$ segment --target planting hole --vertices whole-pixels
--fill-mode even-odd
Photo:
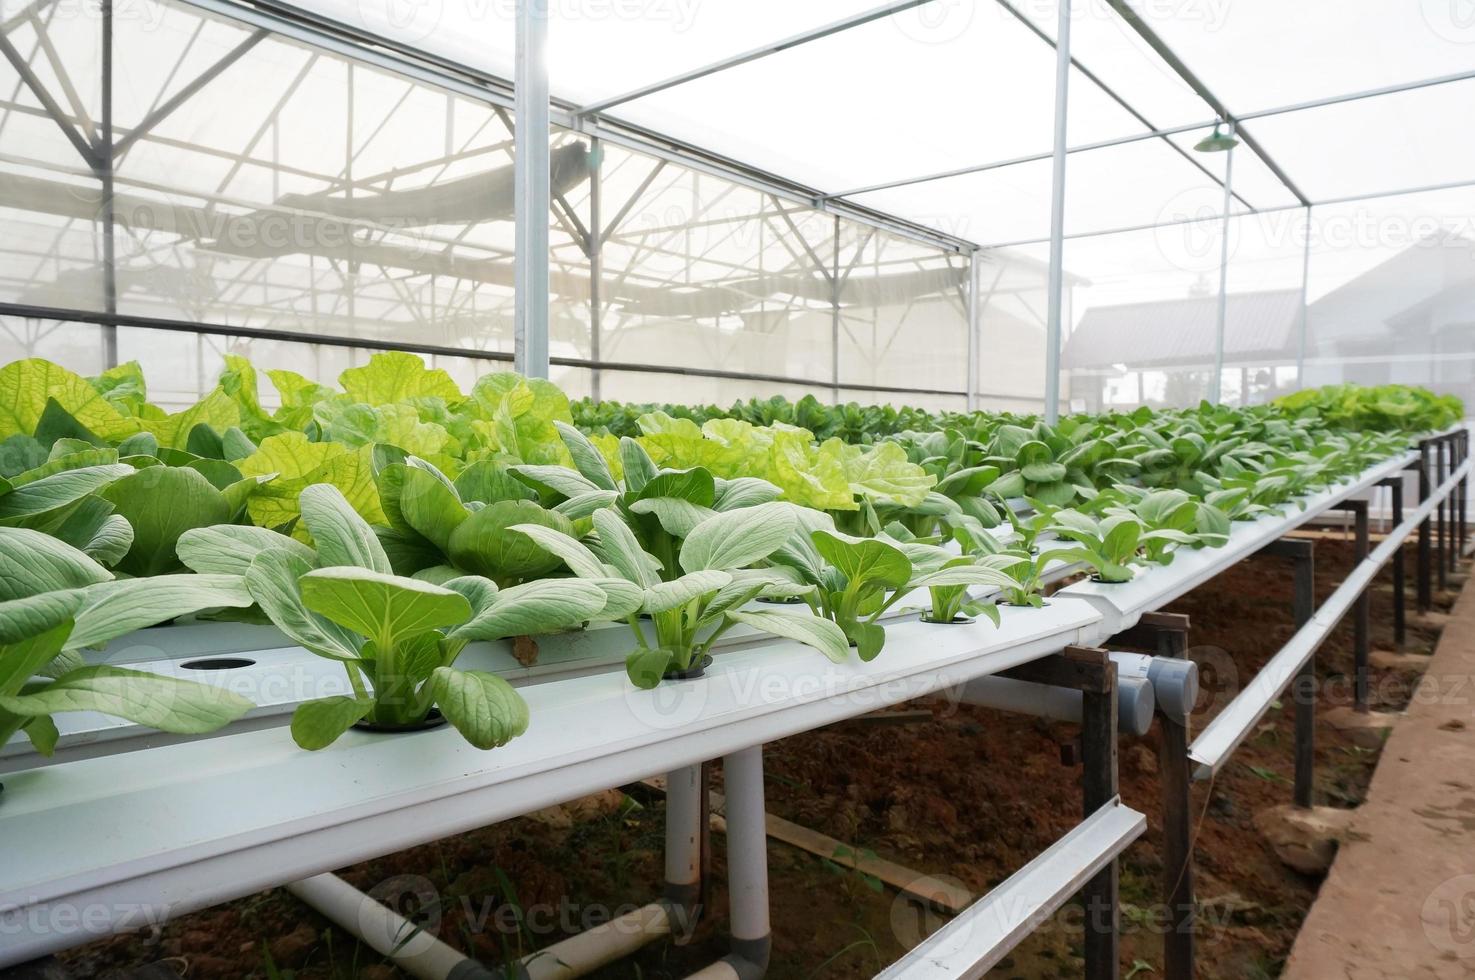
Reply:
[[[200,670],[225,670],[245,668],[255,664],[254,660],[236,657],[222,657],[220,658],[207,658],[189,661],[182,664],[183,669]]]

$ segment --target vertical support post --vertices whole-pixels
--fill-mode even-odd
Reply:
[[[1052,425],[1058,420],[1060,395],[1060,364],[1063,306],[1063,256],[1068,104],[1068,84],[1071,65],[1070,46],[1071,0],[1058,0],[1058,18],[1055,47],[1056,59],[1050,238],[1050,253],[1047,290],[1047,318],[1045,362],[1044,413],[1045,421]]]
[[[1369,709],[1370,600],[1370,592],[1366,588],[1359,594],[1354,611],[1354,707],[1356,711],[1366,713]],[[1369,518],[1367,501],[1350,501],[1347,506],[1353,511],[1355,527],[1355,560],[1359,563],[1368,557],[1369,549]]]
[[[549,218],[551,207],[549,84],[547,54],[548,0],[516,0],[515,109],[514,127],[515,149],[515,267],[514,368],[528,377],[549,377]]]
[[[1292,684],[1293,699],[1295,706],[1295,751],[1294,802],[1297,807],[1310,808],[1314,802],[1314,738],[1315,716],[1315,657],[1313,654],[1298,672]],[[1293,613],[1297,630],[1313,617],[1315,604],[1314,585],[1314,550],[1307,541],[1308,547],[1294,557],[1294,586]]]
[[[101,7],[101,112],[99,144],[95,149],[101,187],[101,211],[104,308],[110,316],[117,313],[115,224],[115,169],[113,118],[113,83],[114,65],[113,0],[102,0]],[[113,322],[101,327],[103,367],[108,368],[118,365],[117,327]]]
[[[1209,401],[1216,404],[1222,401],[1222,377],[1224,362],[1227,310],[1227,272],[1232,201],[1232,178],[1235,149],[1232,145],[1227,152],[1224,186],[1223,212],[1221,219],[1221,254],[1215,340],[1214,367],[1209,390]],[[1232,121],[1229,125],[1229,134],[1233,132]]]
[[[1118,795],[1117,715],[1116,670],[1103,651],[1097,651],[1103,660],[1100,689],[1082,691],[1083,810],[1087,817]],[[1084,946],[1086,980],[1116,980],[1119,975],[1118,941],[1119,925],[1119,868],[1115,859],[1089,880],[1082,892],[1086,923]]]
[[[1305,362],[1308,348],[1309,314],[1308,296],[1312,207],[1308,205],[1304,208],[1305,219],[1304,232],[1303,261],[1300,302],[1299,333],[1296,366],[1297,370],[1296,383],[1298,388],[1305,388]]]
[[[1432,607],[1432,554],[1430,537],[1431,527],[1431,519],[1427,516],[1419,525],[1417,547],[1417,572],[1416,583],[1417,605],[1420,612],[1427,613]],[[1431,491],[1430,482],[1429,440],[1424,440],[1419,443],[1419,498],[1421,505],[1427,500]]]
[[[1456,528],[1457,494],[1451,493],[1446,499],[1446,551],[1448,572],[1452,573],[1457,570],[1457,543]],[[1458,466],[1457,449],[1458,433],[1452,433],[1445,440],[1445,454],[1447,463],[1445,473],[1440,483],[1452,476]]]
[[[1438,522],[1434,526],[1434,566],[1442,592],[1450,587],[1447,575],[1447,553],[1444,544],[1450,532],[1450,521],[1448,521],[1448,496],[1443,496],[1435,509],[1438,513]],[[1437,490],[1448,476],[1448,470],[1445,465],[1448,442],[1445,438],[1441,437],[1434,441],[1434,478],[1431,482]]]
[[[1168,917],[1168,929],[1164,936],[1164,980],[1191,980],[1194,976],[1196,909],[1194,894],[1192,848],[1193,819],[1191,804],[1192,771],[1189,760],[1190,726],[1188,717],[1178,720],[1158,711],[1159,737],[1159,761],[1163,814],[1163,881]],[[1187,628],[1158,627],[1157,632],[1157,656],[1180,658],[1186,656]]]
[[[1468,491],[1469,478],[1467,474],[1460,482],[1458,496],[1458,541],[1459,554],[1462,559],[1466,553],[1468,532],[1467,523]],[[1469,430],[1462,427],[1460,431],[1459,441],[1460,449],[1460,461],[1462,465],[1469,457]]]
[[[981,306],[980,283],[981,266],[978,250],[969,252],[969,286],[967,296],[967,338],[966,409],[971,412],[976,410],[977,404],[976,393],[979,387],[979,358],[981,326]]]
[[[685,927],[700,910],[702,879],[701,849],[705,788],[702,778],[702,764],[696,764],[672,771],[666,777],[665,878],[663,896],[687,921],[680,924]]]
[[[1393,628],[1395,647],[1401,651],[1406,644],[1406,594],[1405,571],[1405,550],[1401,542],[1392,560],[1393,612]],[[1401,473],[1390,481],[1391,505],[1392,513],[1391,524],[1394,529],[1402,524],[1403,508],[1404,474]]]
[[[732,753],[724,758],[727,811],[727,838],[730,915],[733,957],[762,968],[767,966],[770,944],[766,839],[766,817],[764,797],[762,746],[757,746]]]
[[[590,213],[588,235],[588,256],[590,263],[590,342],[589,346],[591,366],[590,392],[592,400],[597,404],[601,399],[602,281],[603,266],[602,253],[604,238],[602,211],[602,165],[603,151],[601,139],[591,138],[589,159],[590,175]]]
[[[831,363],[832,385],[832,403],[840,404],[840,367],[841,363],[840,350],[841,323],[840,302],[840,219],[837,214],[833,219],[832,252],[832,266],[829,278],[831,289],[831,326],[832,342]],[[864,248],[864,242],[859,247]]]

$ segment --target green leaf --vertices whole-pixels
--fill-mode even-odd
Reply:
[[[693,600],[726,587],[731,581],[731,575],[724,571],[716,570],[700,570],[689,573],[669,582],[658,582],[646,588],[642,611],[648,614],[654,614],[679,607]]]
[[[177,541],[186,530],[228,522],[233,511],[222,494],[203,476],[192,469],[166,466],[156,466],[140,470],[108,487],[102,495],[133,528],[133,542],[126,556],[118,562],[119,569],[133,575],[154,575],[176,570],[181,567],[176,551]]]
[[[429,687],[432,698],[443,714],[471,745],[484,750],[497,747],[524,733],[528,727],[529,715],[527,704],[512,686],[494,674],[478,671],[459,671],[449,667],[439,667],[431,675]]]
[[[245,575],[257,555],[270,550],[285,551],[298,557],[310,568],[317,565],[317,555],[311,548],[288,536],[274,531],[247,525],[218,525],[211,527],[195,528],[181,534],[175,550],[183,563],[194,572]]]
[[[715,499],[715,482],[711,473],[702,467],[680,470],[662,470],[644,484],[636,494],[637,499],[671,498],[684,500],[701,507],[710,508]]]
[[[214,731],[241,717],[254,706],[249,700],[223,689],[134,670],[101,665],[76,669],[30,693],[0,697],[0,708],[24,717],[36,717],[67,711],[96,711],[173,734],[199,734]]]
[[[304,702],[298,705],[293,714],[290,729],[294,740],[298,746],[306,750],[319,750],[331,744],[357,722],[369,714],[375,703],[372,699],[337,696]]]
[[[704,507],[682,498],[662,496],[637,500],[629,505],[630,512],[642,515],[652,515],[666,532],[675,538],[684,539],[701,523],[712,517],[716,512],[708,507]]]
[[[106,440],[120,439],[138,430],[138,423],[122,414],[84,378],[48,361],[33,358],[11,362],[0,369],[0,434],[7,438],[18,433],[29,436],[35,432],[48,401],[52,399],[78,423],[91,433]]]
[[[509,469],[513,474],[532,487],[567,498],[575,498],[603,489],[582,475],[578,471],[559,465],[518,465]]]
[[[626,661],[627,676],[638,689],[652,689],[658,686],[665,672],[675,659],[668,650],[661,648],[641,648],[628,655]]]
[[[60,734],[55,724],[49,716],[40,716],[31,718],[20,728],[27,736],[35,750],[44,757],[51,757],[59,740]]]
[[[110,572],[84,553],[49,535],[30,529],[0,527],[0,601],[15,599],[58,590],[78,588],[113,579]]]
[[[791,505],[776,502],[717,514],[697,525],[683,541],[679,558],[682,567],[688,571],[707,569],[727,570],[741,568],[768,557],[786,543],[796,529],[798,519]]]
[[[622,437],[619,444],[620,459],[624,477],[625,491],[637,493],[652,479],[657,475],[657,468],[648,453],[640,444],[630,437]]]
[[[570,453],[575,467],[583,477],[600,489],[613,492],[618,489],[603,455],[583,433],[573,426],[561,421],[555,421],[554,425]]]
[[[0,604],[0,628],[4,635],[0,639],[0,695],[18,694],[32,677],[39,674],[60,655],[72,628],[71,613],[76,598],[60,599],[55,596],[39,596]]]
[[[428,369],[420,356],[406,352],[387,352],[373,355],[366,366],[346,369],[339,376],[339,384],[353,401],[374,405],[384,405],[421,397],[437,397],[453,403],[465,397],[449,375],[443,369]]]
[[[451,632],[451,638],[469,640],[495,640],[513,636],[546,634],[577,626],[593,618],[605,608],[608,598],[604,589],[594,582],[581,579],[543,579],[497,591],[472,618]]]
[[[382,648],[391,646],[414,634],[464,623],[471,615],[470,605],[464,596],[454,591],[411,579],[359,567],[337,566],[317,569],[304,574],[299,581],[302,603],[307,609],[374,641]]]
[[[205,609],[224,607],[242,608],[252,605],[253,600],[242,576],[233,574],[180,574],[114,581],[91,586],[86,590],[84,603],[75,615],[75,626],[65,649],[73,649],[100,645],[130,632]]]
[[[648,588],[660,580],[661,564],[644,551],[630,529],[620,517],[611,510],[606,509],[595,512],[592,519],[599,538],[594,550],[605,562],[614,567],[623,576],[644,588]]]
[[[25,480],[26,474],[20,474],[11,481],[13,489],[0,495],[0,524],[13,526],[35,517],[71,505],[84,497],[134,473],[134,468],[125,464],[110,464],[64,469],[30,481]],[[68,457],[64,457],[47,466],[64,463]]]
[[[777,500],[783,493],[782,489],[766,480],[750,477],[739,477],[729,480],[718,481],[713,507],[719,511],[728,511],[755,506]]]
[[[574,574],[581,578],[599,578],[606,575],[604,565],[589,548],[566,533],[538,524],[515,524],[508,529],[525,535],[547,551],[563,561]]]
[[[855,645],[858,655],[863,662],[869,662],[875,659],[884,647],[885,639],[884,627],[877,623],[854,621],[848,621],[840,624],[848,640]]]
[[[852,585],[892,590],[903,587],[912,576],[912,564],[900,549],[877,539],[852,537],[837,531],[818,530],[811,533],[811,537],[821,556],[844,575]]]
[[[453,534],[469,515],[453,487],[440,475],[415,466],[391,467],[389,472],[399,474],[397,508],[405,523],[444,551],[448,551]],[[388,502],[381,493],[385,508],[389,512]]]
[[[818,650],[835,663],[844,663],[849,657],[849,642],[843,630],[832,621],[808,614],[773,611],[745,612],[734,610],[727,613],[730,618],[759,630],[801,642]]]
[[[458,568],[501,581],[536,577],[554,571],[561,564],[561,556],[544,547],[539,540],[512,528],[525,525],[538,525],[569,536],[573,533],[573,524],[561,514],[526,500],[503,500],[491,504],[471,514],[450,536],[447,554]]]
[[[367,569],[389,575],[392,571],[388,558],[369,524],[357,513],[339,489],[329,484],[314,484],[301,491],[300,500],[302,517],[316,544],[320,563],[324,566],[348,566]]]
[[[321,656],[346,661],[359,659],[361,642],[357,636],[333,622],[312,612],[303,604],[299,584],[300,578],[313,569],[313,565],[294,553],[274,549],[259,553],[253,560],[245,576],[248,589],[263,611],[279,629],[299,644]]]

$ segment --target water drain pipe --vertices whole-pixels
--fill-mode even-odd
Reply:
[[[697,764],[667,774],[666,879],[663,898],[528,955],[510,969],[491,969],[451,947],[336,876],[325,874],[287,885],[288,891],[376,950],[417,980],[572,980],[629,955],[658,938],[673,934],[688,935],[699,913],[700,873],[701,767]]]
[[[1151,685],[1158,710],[1175,722],[1184,723],[1192,712],[1199,695],[1198,665],[1189,659],[1157,656],[1112,650],[1108,655],[1117,666],[1119,683],[1135,680],[1144,681]]]
[[[1081,691],[1010,678],[994,676],[985,676],[972,679],[963,685],[958,696],[961,702],[993,709],[1079,724],[1082,720],[1083,696]],[[1155,705],[1154,688],[1148,680],[1129,676],[1118,668],[1118,731],[1123,734],[1144,735],[1150,729]]]

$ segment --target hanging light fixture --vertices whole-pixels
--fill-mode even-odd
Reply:
[[[1215,124],[1213,132],[1195,144],[1194,150],[1198,152],[1220,152],[1227,151],[1238,145],[1240,141],[1232,134],[1232,130],[1228,133],[1222,132],[1223,120]]]

